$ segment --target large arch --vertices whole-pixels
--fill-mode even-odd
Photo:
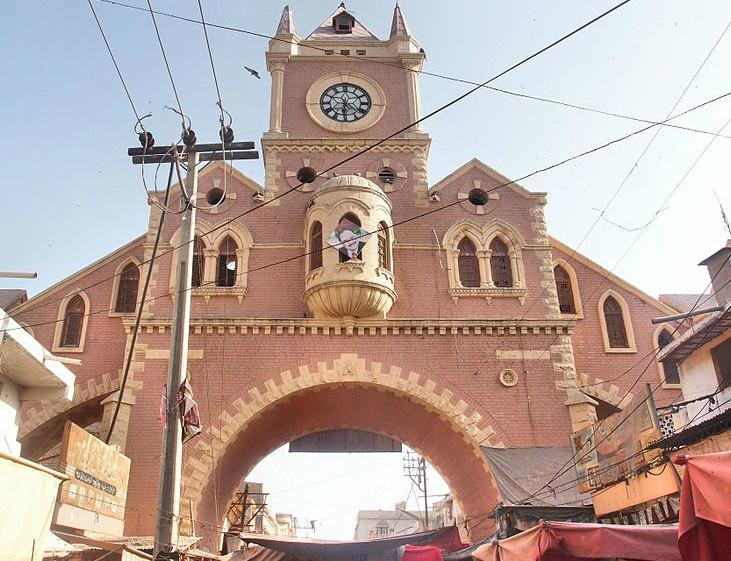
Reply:
[[[330,365],[320,362],[315,372],[302,365],[296,377],[289,370],[264,383],[265,393],[250,389],[248,401],[236,400],[236,414],[222,413],[218,424],[208,427],[186,459],[184,466],[181,526],[183,534],[191,532],[190,522],[194,521],[196,535],[202,535],[209,546],[213,546],[225,511],[240,482],[262,458],[289,441],[322,430],[337,428],[357,428],[382,434],[403,442],[424,456],[446,481],[465,515],[470,539],[475,540],[485,536],[492,530],[492,521],[486,517],[500,498],[480,445],[500,446],[493,429],[478,412],[468,413],[467,402],[457,399],[448,388],[436,393],[437,382],[413,372],[402,375],[401,369],[394,367],[384,371],[379,363],[368,364],[355,354],[343,354]]]

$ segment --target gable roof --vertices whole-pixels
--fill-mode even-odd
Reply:
[[[673,308],[679,312],[683,313],[688,312],[693,308],[701,309],[718,306],[718,302],[713,294],[659,294],[659,300]]]
[[[456,181],[468,172],[476,169],[495,179],[505,188],[509,188],[521,196],[527,199],[536,198],[542,198],[546,196],[546,192],[533,192],[526,189],[517,183],[511,180],[477,158],[476,157],[464,164],[429,188],[429,193],[439,191],[450,184]]]
[[[11,310],[15,305],[21,304],[27,300],[27,293],[25,289],[0,289],[0,308],[7,310]]]
[[[335,40],[342,41],[363,40],[379,40],[379,38],[355,17],[349,10],[348,12],[343,1],[338,8],[315,29],[306,38],[306,40]],[[346,14],[354,18],[354,24],[352,28],[352,33],[336,33],[333,24],[333,18],[341,14]]]
[[[34,305],[75,282],[78,278],[88,274],[110,263],[126,252],[138,245],[142,244],[146,238],[146,233],[127,243],[96,261],[52,285],[36,295],[16,307],[12,310],[13,314],[21,312],[31,305]]]
[[[550,246],[559,250],[568,255],[573,255],[572,260],[576,261],[593,270],[613,283],[665,314],[670,315],[677,313],[676,310],[658,299],[651,296],[603,267],[582,254],[549,235],[548,238]]]
[[[264,192],[264,187],[254,180],[227,162],[217,160],[212,162],[200,169],[198,177],[199,184],[202,179],[215,170],[222,169],[232,177],[240,182],[254,192]],[[153,194],[162,199],[164,193],[163,189],[158,191],[150,192],[151,197]],[[171,193],[180,186],[179,182],[171,185]]]

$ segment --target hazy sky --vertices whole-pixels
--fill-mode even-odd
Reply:
[[[0,227],[2,269],[38,271],[37,281],[0,281],[0,287],[24,287],[34,294],[145,232],[148,210],[138,168],[131,165],[125,150],[137,142],[132,130],[134,120],[85,0],[47,2],[29,1],[5,2],[0,46],[6,54],[3,64],[2,146],[5,159]],[[498,87],[652,120],[662,121],[731,19],[731,4],[726,0],[635,0],[607,18],[494,83]],[[602,221],[582,246],[580,251],[649,293],[701,291],[708,282],[707,274],[695,264],[721,246],[727,238],[713,190],[731,211],[729,180],[730,139],[718,138],[668,202],[662,204],[712,137],[665,127],[608,210],[606,217],[630,230],[648,223],[659,208],[664,208],[616,270],[615,263],[638,235]],[[432,184],[475,156],[510,177],[517,178],[642,127],[639,123],[482,90],[421,125],[433,137],[428,175]],[[615,2],[575,0],[535,1],[400,0],[411,29],[429,56],[424,70],[481,82],[608,8]],[[385,457],[288,455],[281,453],[253,475],[265,482],[276,508],[321,521],[320,535],[351,537],[356,508],[388,508],[409,492],[396,454]],[[528,189],[548,192],[547,219],[550,233],[569,245],[577,244],[630,170],[653,134],[652,130],[590,156],[521,182]],[[146,122],[161,144],[178,136],[179,119],[162,106],[175,104],[148,14],[94,1],[139,111],[154,113]],[[211,38],[224,104],[233,116],[237,140],[258,140],[268,124],[269,80],[264,63],[265,39],[211,28]],[[201,27],[160,17],[159,21],[183,104],[201,140],[217,138],[216,100]],[[266,33],[274,31],[283,5],[272,1],[202,1],[209,21]],[[678,106],[677,113],[731,90],[731,34],[729,30]],[[352,0],[348,8],[380,37],[387,37],[394,1]],[[717,132],[731,116],[731,97],[680,118],[675,123]],[[466,85],[426,76],[421,79],[424,114],[469,89]],[[336,7],[339,1],[299,0],[292,4],[300,35],[306,35]],[[198,18],[195,0],[157,0],[154,8]],[[262,182],[262,160],[236,166]],[[260,70],[263,80],[254,80],[243,69],[243,64]],[[334,478],[329,484],[313,485],[312,473]]]

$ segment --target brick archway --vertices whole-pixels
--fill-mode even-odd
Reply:
[[[315,372],[302,365],[296,378],[288,371],[264,383],[265,392],[249,391],[249,401],[236,400],[237,414],[222,413],[219,426],[209,427],[187,455],[184,467],[181,530],[189,534],[191,519],[195,521],[195,534],[204,536],[209,545],[213,545],[223,515],[241,480],[260,460],[280,446],[292,440],[317,431],[335,428],[357,428],[383,434],[403,442],[424,456],[437,470],[449,486],[467,519],[470,539],[475,540],[488,534],[493,527],[485,515],[499,500],[498,491],[479,445],[502,445],[494,441],[495,431],[476,412],[468,414],[466,401],[456,399],[448,388],[436,393],[437,382],[413,372],[403,375],[398,367],[383,370],[378,362],[369,365],[355,354],[343,354],[330,365],[321,362]]]

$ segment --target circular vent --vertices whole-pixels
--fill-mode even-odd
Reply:
[[[299,169],[296,176],[298,181],[303,184],[311,183],[317,178],[317,173],[315,169],[311,167],[304,167]]]
[[[224,192],[218,188],[213,188],[208,190],[206,194],[206,199],[209,205],[217,205],[224,201],[225,196]]]
[[[480,189],[473,189],[468,193],[468,198],[469,202],[476,206],[484,206],[487,202],[487,194],[484,190]]]
[[[378,172],[378,178],[382,183],[391,185],[395,182],[396,174],[393,169],[387,167],[383,167]]]

